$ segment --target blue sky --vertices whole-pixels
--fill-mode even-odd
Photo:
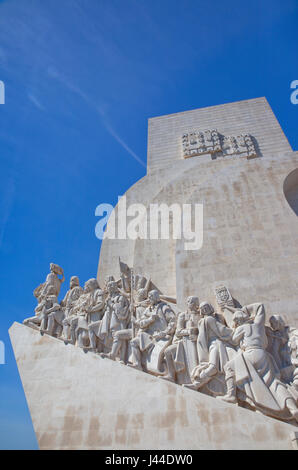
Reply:
[[[0,449],[36,449],[37,445],[7,331],[11,324],[33,314],[36,303],[31,291],[45,278],[51,261],[63,266],[68,284],[70,275],[78,274],[82,283],[96,275],[100,243],[95,236],[96,219],[94,212],[97,205],[104,202],[113,204],[137,180],[145,175],[146,155],[147,121],[149,117],[262,96],[266,96],[293,148],[298,150],[298,106],[290,103],[290,82],[298,78],[298,6],[296,0],[205,0],[0,0],[0,78],[6,86],[6,103],[0,106],[0,192],[0,255],[1,259],[0,336],[6,347],[6,365],[0,365]]]

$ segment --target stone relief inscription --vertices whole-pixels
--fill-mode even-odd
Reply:
[[[251,135],[247,134],[243,134],[236,136],[225,136],[219,133],[216,128],[211,130],[199,131],[191,131],[193,132],[183,134],[182,141],[183,157],[186,158],[207,154],[211,154],[212,158],[222,156],[237,155],[249,159],[258,157],[255,141]]]
[[[214,154],[222,151],[221,146],[219,133],[215,130],[208,130],[201,132],[194,132],[187,134],[187,133],[183,135],[182,140],[183,152],[184,158],[188,158],[194,156],[206,154]]]

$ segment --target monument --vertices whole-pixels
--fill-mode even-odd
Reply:
[[[82,289],[77,276],[72,276],[69,290],[63,300],[58,300],[61,284],[64,280],[63,268],[52,263],[46,281],[33,291],[38,303],[34,315],[11,327],[10,335],[40,449],[289,449],[298,447],[298,335],[297,314],[298,218],[298,153],[292,150],[265,98],[248,100],[149,119],[147,175],[128,190],[125,196],[125,205],[141,204],[150,211],[153,205],[158,206],[161,217],[167,216],[171,229],[175,228],[174,211],[178,207],[202,205],[201,240],[195,230],[191,230],[196,242],[191,244],[187,236],[150,237],[152,218],[148,227],[146,210],[139,219],[139,226],[147,228],[134,237],[109,237],[112,225],[119,219],[123,204],[123,197],[110,217],[101,249],[97,279],[89,279]]]

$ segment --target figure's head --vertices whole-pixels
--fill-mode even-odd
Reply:
[[[249,318],[249,315],[241,310],[237,310],[234,314],[233,316],[233,320],[235,327],[239,326],[246,322]]]
[[[79,278],[76,276],[72,276],[70,279],[70,289],[74,288],[75,287],[79,286]]]
[[[144,288],[146,285],[146,278],[143,276],[141,276],[137,281],[137,288],[138,290]]]
[[[199,298],[194,296],[190,296],[187,298],[186,305],[187,303],[187,308],[191,311],[199,313],[200,304],[199,302]]]
[[[151,290],[148,295],[149,300],[151,305],[153,305],[157,304],[160,300],[159,292],[156,290]]]
[[[54,263],[50,263],[50,272],[51,272],[57,275],[62,275],[63,273],[63,269],[58,265]]]
[[[283,319],[280,315],[273,315],[269,318],[269,322],[271,327],[273,331],[280,331],[284,329],[285,327],[285,323]]]
[[[141,288],[137,290],[136,297],[137,302],[141,302],[147,299],[147,290],[145,288]]]
[[[85,282],[84,289],[86,293],[94,291],[94,290],[99,288],[98,281],[96,280],[98,279],[92,278]]]
[[[207,302],[203,302],[199,304],[200,312],[203,315],[212,315],[214,312],[214,310],[211,304]]]
[[[109,281],[107,284],[107,289],[109,294],[111,294],[117,292],[118,292],[118,286],[116,281]]]
[[[114,281],[115,281],[114,276],[110,275],[108,275],[107,277],[106,275],[105,282],[106,287],[108,283]]]

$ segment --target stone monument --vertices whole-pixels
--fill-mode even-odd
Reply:
[[[292,150],[265,98],[250,100],[154,118],[149,121],[147,175],[126,192],[125,205],[140,204],[151,209],[152,204],[167,207],[201,204],[203,208],[203,243],[186,250],[184,237],[150,237],[144,232],[134,238],[104,238],[102,245],[97,279],[89,279],[82,288],[76,275],[71,277],[69,290],[63,300],[58,300],[61,284],[64,280],[63,268],[52,262],[47,280],[33,291],[38,303],[34,315],[24,320],[24,325],[14,323],[9,332],[40,449],[289,449],[298,447],[298,350],[297,305],[298,153]],[[119,219],[121,199],[106,228]],[[168,216],[173,229],[175,222]]]

